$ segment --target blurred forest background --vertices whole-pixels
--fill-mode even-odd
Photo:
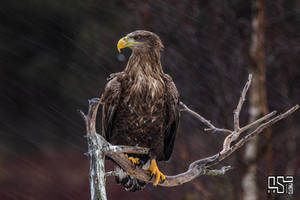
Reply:
[[[145,29],[158,33],[166,47],[161,56],[164,71],[172,76],[180,93],[183,102],[219,127],[232,128],[232,114],[249,72],[255,72],[254,62],[250,52],[253,35],[252,22],[258,11],[252,8],[253,1],[235,0],[222,1],[218,0],[168,0],[164,1],[150,0],[32,0],[22,1],[2,0],[0,8],[0,194],[0,200],[73,199],[89,199],[88,159],[84,154],[87,150],[84,123],[76,109],[87,110],[87,99],[100,96],[110,73],[121,71],[126,65],[131,50],[125,49],[120,55],[116,49],[117,41],[126,34],[138,29]],[[175,200],[218,199],[230,200],[247,199],[247,184],[243,183],[250,166],[254,166],[256,191],[254,195],[256,199],[300,199],[300,111],[275,125],[266,134],[261,134],[255,144],[256,149],[252,159],[247,159],[245,146],[221,164],[234,166],[226,175],[214,177],[200,177],[189,183],[173,188],[152,187],[150,184],[144,191],[133,193],[126,192],[114,182],[113,178],[108,179],[107,187],[108,199],[171,199]],[[274,110],[283,111],[300,102],[300,0],[273,0],[265,2],[265,24],[263,28],[265,40],[262,44],[263,77],[267,80],[261,82],[265,88],[266,98],[260,103],[264,105],[264,112]],[[169,175],[176,174],[186,169],[191,161],[216,153],[220,150],[225,135],[203,132],[203,124],[187,114],[183,114],[174,152],[169,162],[160,163],[162,171]],[[294,195],[267,196],[267,174],[284,175],[294,175]],[[249,94],[241,116],[241,123],[246,124],[249,120]]]

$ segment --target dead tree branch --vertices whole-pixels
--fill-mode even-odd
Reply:
[[[107,200],[105,187],[106,175],[118,175],[113,172],[106,174],[105,171],[105,155],[110,155],[119,154],[123,155],[125,160],[124,152],[128,153],[132,153],[147,154],[150,149],[137,147],[127,146],[118,146],[112,145],[106,141],[103,137],[96,132],[96,116],[99,105],[99,99],[95,98],[89,101],[89,108],[87,116],[81,110],[80,112],[85,122],[87,131],[88,153],[90,164],[90,180],[91,200]]]
[[[212,156],[195,161],[189,165],[188,171],[172,176],[166,176],[166,179],[164,183],[159,184],[160,186],[169,187],[183,184],[192,180],[201,175],[217,175],[224,174],[232,167],[228,166],[225,166],[220,169],[208,169],[226,158],[252,138],[262,132],[265,128],[269,127],[280,120],[287,117],[297,110],[300,107],[297,105],[285,112],[274,117],[276,110],[251,123],[240,128],[239,120],[240,114],[245,98],[247,92],[251,83],[252,75],[250,74],[247,82],[242,92],[237,106],[234,112],[233,130],[218,128],[214,126],[211,122],[187,107],[183,102],[179,103],[183,107],[180,111],[184,111],[194,116],[207,126],[209,127],[204,131],[223,132],[228,134],[223,143],[223,147],[221,151]],[[104,162],[106,154],[116,162],[129,174],[134,176],[139,179],[150,183],[151,177],[148,171],[141,168],[136,168],[126,156],[124,153],[129,153],[148,154],[149,149],[145,148],[128,146],[114,146],[109,143],[100,135],[96,133],[95,123],[97,111],[99,104],[99,99],[96,98],[89,101],[89,108],[87,116],[81,111],[80,111],[86,123],[88,146],[88,152],[90,163],[90,176],[91,198],[93,200],[106,200],[105,181],[106,176],[116,176],[118,172],[109,172],[105,173]],[[253,130],[243,138],[239,138],[240,134],[249,130]],[[233,141],[238,140],[234,145],[231,145]]]

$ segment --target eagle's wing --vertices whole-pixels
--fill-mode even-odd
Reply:
[[[103,94],[102,94],[101,98],[100,103],[103,104],[102,113],[102,134],[105,139],[109,142],[112,136],[111,132],[112,130],[113,121],[115,114],[116,110],[117,110],[121,94],[121,83],[120,78],[121,80],[121,74],[117,74],[110,77],[111,79],[107,84]]]
[[[179,95],[176,87],[172,79],[169,75],[165,74],[164,76],[166,87],[166,96],[167,104],[166,121],[166,125],[164,141],[164,154],[165,160],[169,159],[173,150],[176,134],[178,128],[180,115],[179,104]]]

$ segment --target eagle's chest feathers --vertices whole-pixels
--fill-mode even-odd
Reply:
[[[134,66],[132,71],[130,74],[130,78],[128,86],[129,94],[130,94],[128,100],[130,99],[149,100],[154,100],[163,96],[164,92],[164,83],[160,75],[152,71],[151,66],[150,64],[146,63],[142,65],[143,67],[139,66],[135,64],[137,66]]]
[[[139,73],[136,78],[133,82],[131,90],[132,90],[132,94],[136,96],[135,98],[150,99],[154,99],[160,96],[161,96],[163,90],[163,86],[161,82],[162,81],[151,76],[147,76],[142,73]]]
[[[152,118],[159,114],[162,110],[164,106],[165,101],[164,100],[164,94],[165,86],[161,76],[150,71],[144,70],[141,68],[137,68],[140,70],[135,71],[134,75],[130,76],[128,84],[128,89],[127,87],[125,93],[129,94],[124,99],[130,113],[135,114],[140,118],[144,118],[139,120],[143,121],[146,120],[145,118]]]

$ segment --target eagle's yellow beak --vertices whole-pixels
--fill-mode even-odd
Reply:
[[[124,37],[120,39],[117,44],[117,48],[120,53],[120,51],[123,47],[124,48],[132,46],[135,44],[136,44],[140,43],[135,41],[132,39],[127,38],[129,37]]]

